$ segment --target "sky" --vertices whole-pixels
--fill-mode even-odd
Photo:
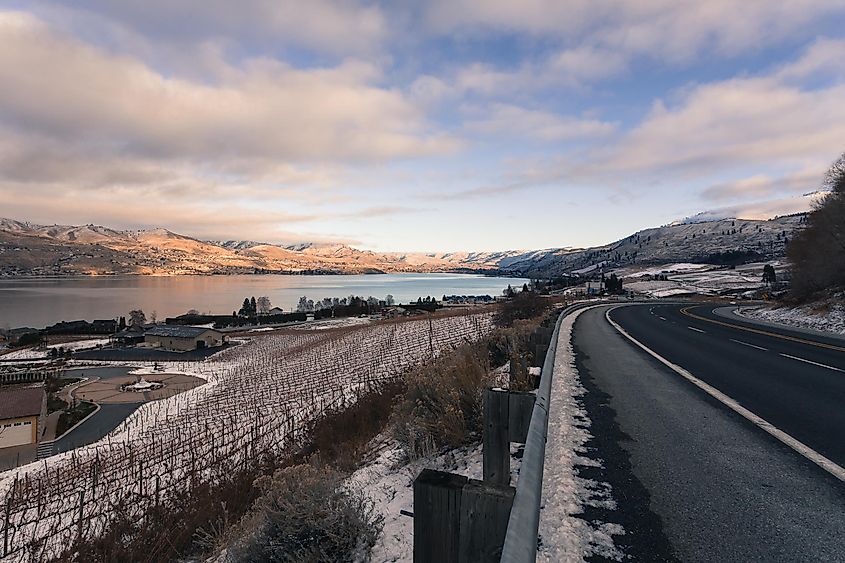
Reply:
[[[845,3],[841,0],[568,0],[451,0],[372,2],[349,0],[77,0],[72,2],[0,1],[0,216],[44,224],[94,224],[133,229],[159,227],[203,239],[238,239],[277,243],[338,242],[380,251],[482,251],[595,245],[704,211],[723,210],[749,219],[802,210],[808,204],[800,195],[819,189],[824,171],[845,149]]]

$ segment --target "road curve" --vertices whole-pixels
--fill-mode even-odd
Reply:
[[[734,321],[712,314],[713,306],[666,305],[632,306],[612,310],[609,316],[640,342],[658,354],[692,373],[697,378],[714,387],[769,423],[841,466],[845,467],[845,343],[831,338],[821,338],[800,332],[757,325],[747,321]]]
[[[606,462],[619,509],[641,511],[629,521],[655,517],[661,525],[649,528],[650,537],[638,537],[635,525],[625,541],[638,560],[670,560],[670,556],[649,557],[648,546],[656,532],[666,537],[673,557],[683,561],[845,561],[845,488],[843,482],[739,415],[634,345],[607,322],[605,306],[583,313],[576,324],[573,340],[579,372],[590,397],[586,403],[594,427],[615,438],[607,451]],[[667,304],[650,304],[615,308],[609,316],[640,342],[840,465],[845,463],[845,371],[845,351],[805,342],[815,337],[764,327],[771,335],[730,327],[727,318],[712,316],[725,324],[710,322],[710,309]],[[647,502],[631,503],[629,490],[646,491]]]

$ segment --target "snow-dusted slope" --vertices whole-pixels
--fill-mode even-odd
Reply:
[[[538,252],[526,259],[513,262],[508,267],[532,276],[545,277],[586,270],[603,263],[606,268],[611,268],[636,264],[649,265],[686,262],[705,263],[738,263],[767,260],[783,256],[787,242],[803,227],[806,215],[799,214],[766,220],[735,219],[673,224],[641,231],[608,245],[580,250],[561,249]]]

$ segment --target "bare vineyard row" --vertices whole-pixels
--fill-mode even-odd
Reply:
[[[190,489],[196,480],[213,481],[240,464],[254,463],[264,452],[281,453],[299,438],[307,423],[331,408],[354,402],[359,394],[405,373],[408,369],[464,342],[478,340],[493,328],[489,313],[382,324],[327,333],[278,334],[256,337],[198,363],[179,362],[165,366],[170,370],[194,373],[207,379],[207,384],[161,401],[146,403],[104,439],[92,445],[26,466],[0,481],[2,552],[4,560],[38,560],[52,556],[74,539],[99,536],[113,518],[116,506],[131,506],[133,518],[140,519],[167,492]]]

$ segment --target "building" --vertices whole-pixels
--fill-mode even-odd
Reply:
[[[121,346],[137,345],[145,341],[145,333],[143,328],[138,326],[131,326],[110,336],[110,341]]]
[[[36,444],[43,430],[44,417],[46,416],[46,396],[43,387],[11,387],[7,388],[0,388],[0,449],[18,446]]]
[[[167,350],[178,351],[188,351],[222,346],[225,342],[224,336],[221,332],[211,328],[175,325],[158,325],[145,332],[144,342],[149,345]]]
[[[284,314],[284,312],[282,308],[278,307],[272,307],[267,313],[267,315],[279,315]]]

